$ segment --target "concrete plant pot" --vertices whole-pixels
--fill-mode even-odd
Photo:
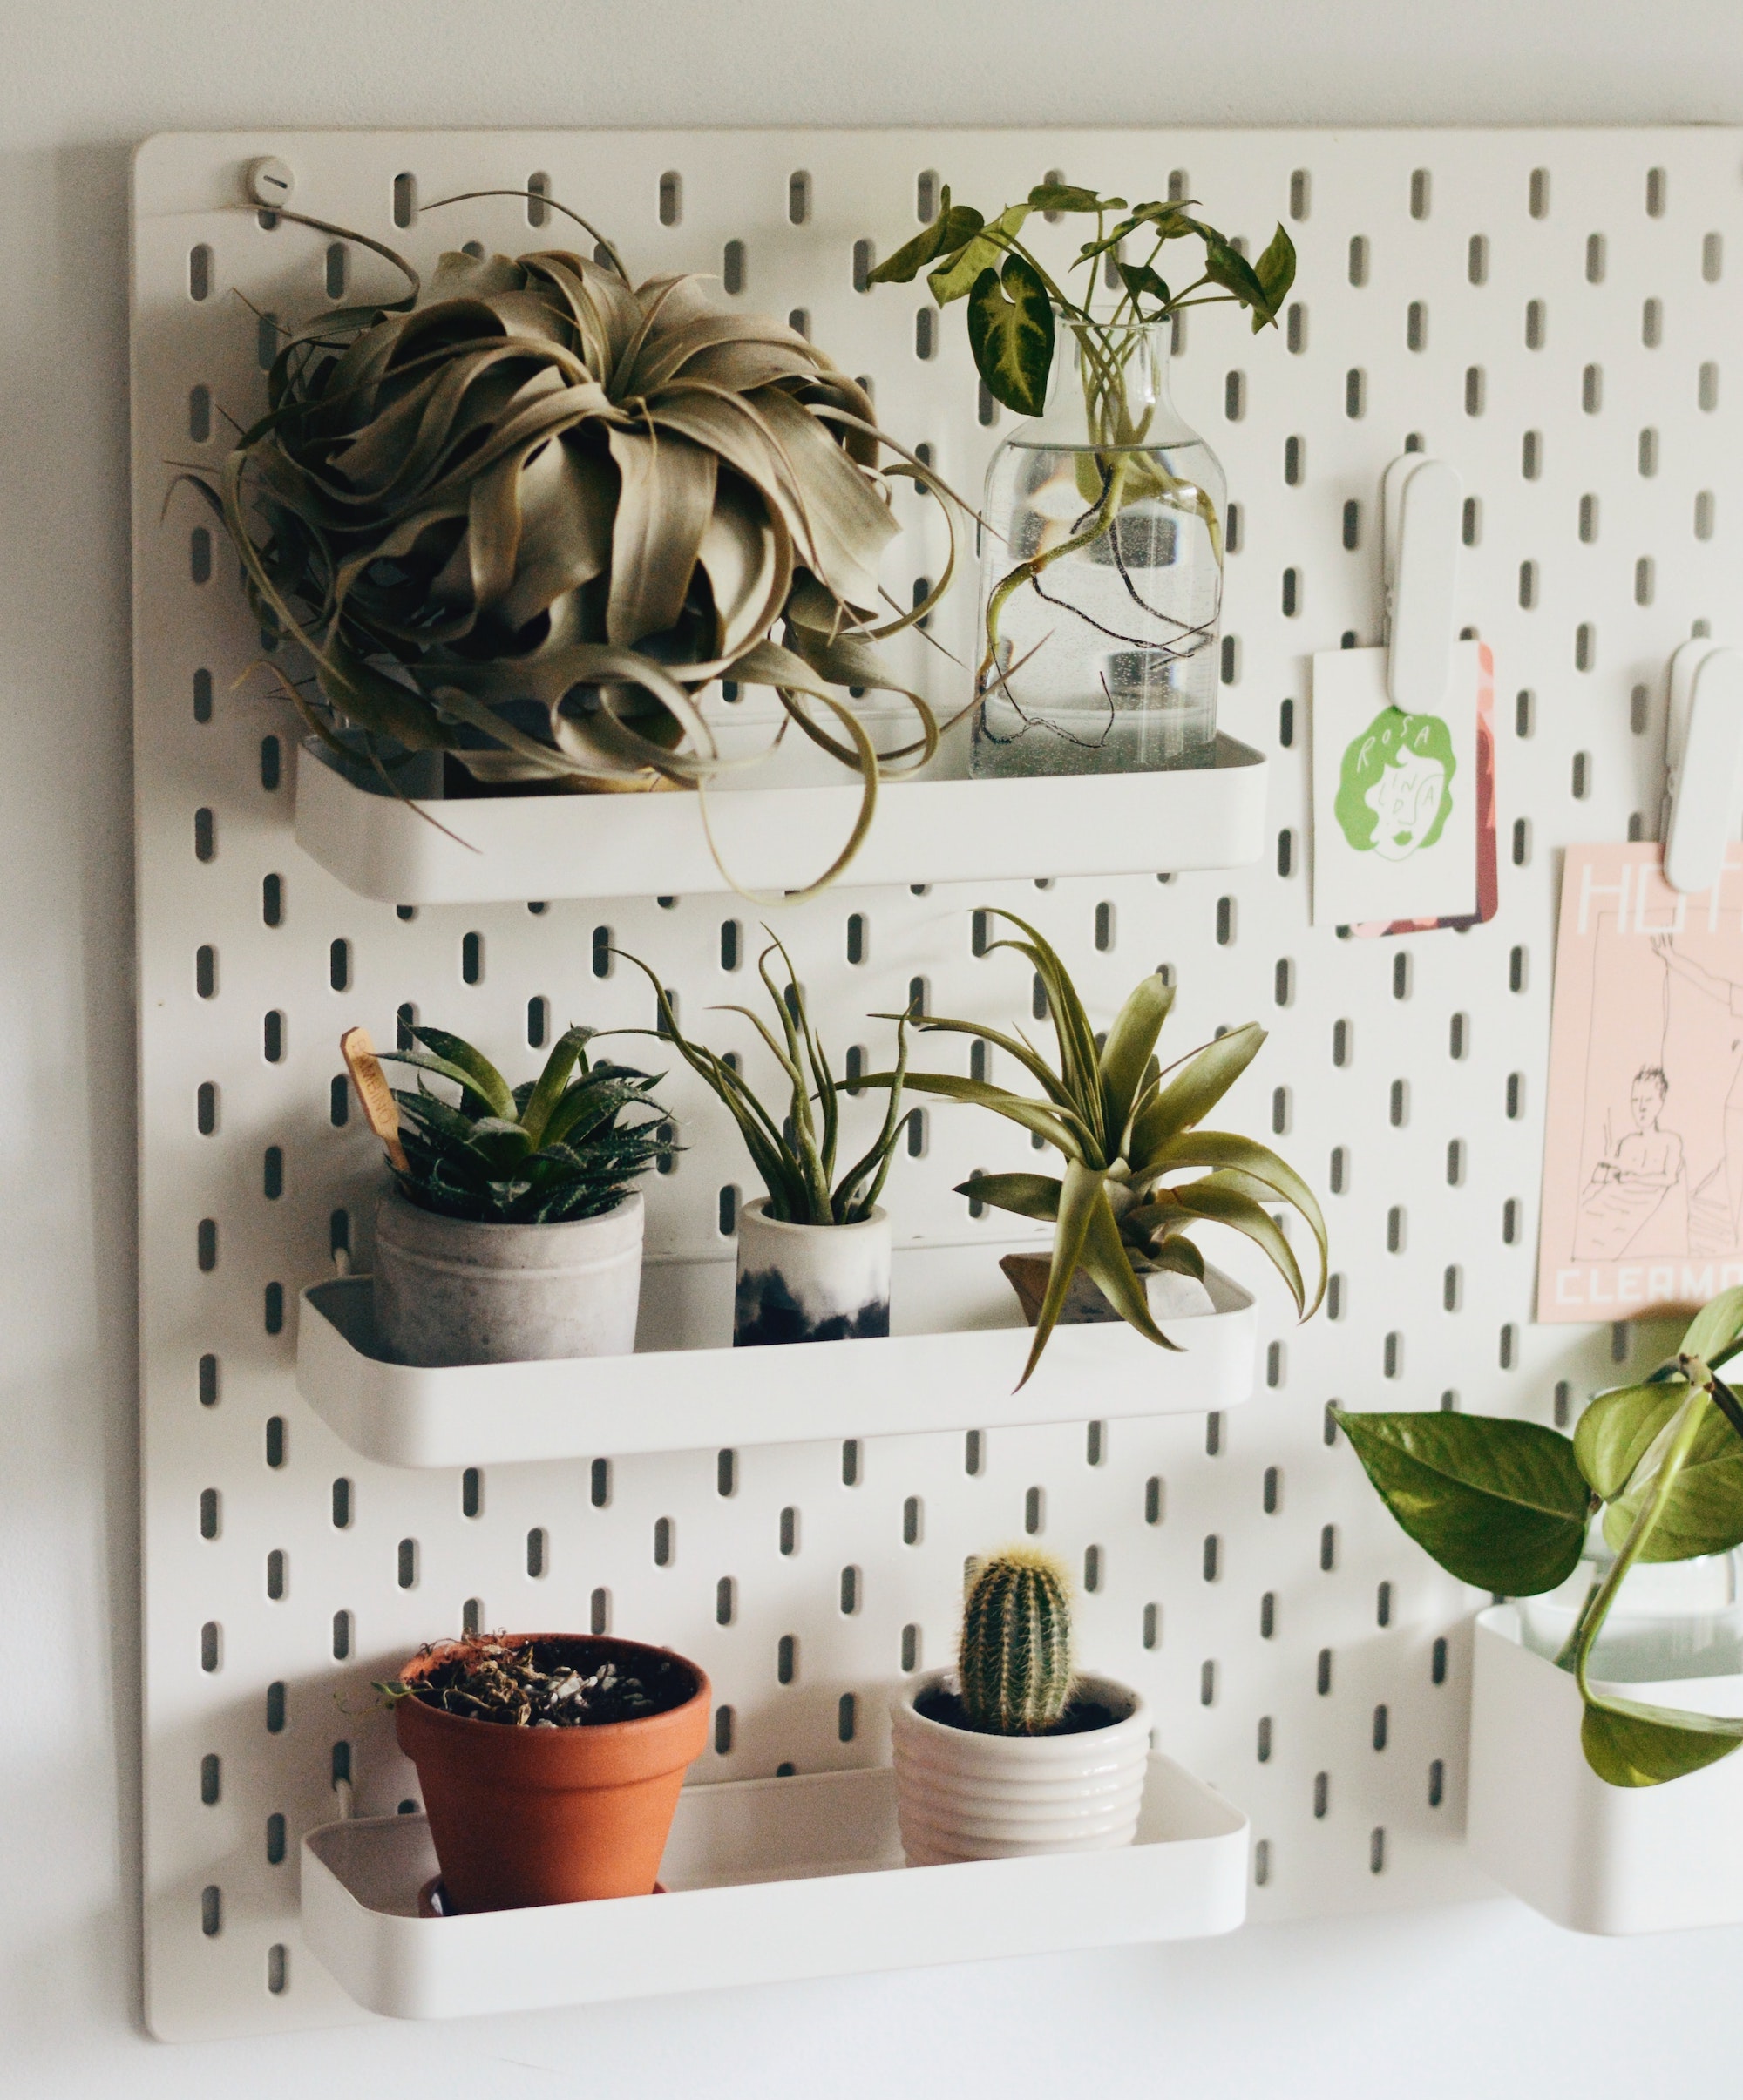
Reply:
[[[376,1213],[373,1307],[377,1345],[391,1361],[424,1367],[623,1355],[634,1351],[639,1304],[644,1209],[639,1192],[598,1216],[560,1223],[525,1224],[471,1222],[427,1211],[410,1202],[395,1189],[383,1197]]]
[[[745,1204],[739,1214],[734,1331],[735,1347],[888,1336],[890,1311],[891,1232],[888,1216],[879,1208],[861,1223],[823,1226],[785,1223],[768,1216],[766,1198]]]
[[[1136,1833],[1150,1750],[1150,1712],[1139,1694],[1117,1682],[1095,1676],[1078,1677],[1075,1699],[1097,1702],[1114,1716],[1109,1724],[1071,1733],[1027,1736],[989,1735],[951,1725],[919,1710],[931,1693],[953,1691],[953,1673],[938,1670],[905,1689],[892,1706],[893,1757],[902,1845],[909,1866],[1116,1849],[1131,1844]]]

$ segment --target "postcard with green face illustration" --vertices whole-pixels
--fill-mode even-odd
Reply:
[[[1314,654],[1311,734],[1313,787],[1312,915],[1316,926],[1353,925],[1370,921],[1427,920],[1470,914],[1478,890],[1479,767],[1476,760],[1479,696],[1487,652],[1480,642],[1456,643],[1446,701],[1436,712],[1402,713],[1387,697],[1384,649],[1342,649]]]

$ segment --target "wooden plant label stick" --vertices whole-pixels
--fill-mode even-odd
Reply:
[[[409,1171],[409,1161],[400,1140],[398,1110],[367,1028],[356,1026],[341,1037],[342,1053],[370,1126],[383,1144],[393,1165],[402,1172]]]

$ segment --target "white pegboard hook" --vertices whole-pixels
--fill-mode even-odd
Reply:
[[[1456,471],[1444,462],[1407,452],[1389,464],[1381,484],[1382,544],[1387,691],[1394,706],[1407,712],[1436,712],[1444,705],[1450,681],[1455,632],[1454,602],[1463,485]]]
[[[1684,643],[1671,658],[1666,728],[1666,773],[1664,869],[1669,886],[1682,893],[1699,893],[1711,890],[1719,878],[1727,842],[1737,835],[1743,815],[1743,653],[1705,636]]]

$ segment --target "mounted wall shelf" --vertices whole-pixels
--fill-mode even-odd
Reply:
[[[901,1864],[892,1772],[882,1768],[689,1787],[682,1792],[661,1870],[662,1895],[450,1917],[420,1915],[420,1895],[438,1871],[425,1818],[410,1815],[330,1823],[303,1839],[302,1920],[306,1944],[357,2004],[388,2017],[422,2019],[519,2011],[780,1981],[1217,1934],[1238,1928],[1246,1915],[1246,1819],[1169,1758],[1151,1755],[1136,1842],[1125,1850],[909,1869]]]
[[[1573,1676],[1528,1643],[1520,1608],[1504,1603],[1478,1615],[1475,1641],[1467,1829],[1472,1855],[1494,1880],[1552,1921],[1585,1934],[1623,1935],[1743,1922],[1743,1757],[1733,1756],[1668,1785],[1621,1789],[1601,1781],[1585,1763],[1580,1742],[1582,1704]],[[1743,1677],[1730,1675],[1599,1685],[1600,1690],[1642,1702],[1719,1714],[1743,1712]]]
[[[388,1465],[434,1467],[712,1448],[1225,1410],[1249,1399],[1254,1384],[1258,1312],[1247,1291],[1211,1267],[1205,1274],[1217,1311],[1166,1324],[1180,1351],[1165,1352],[1122,1323],[1057,1327],[1035,1375],[1015,1392],[1031,1338],[1008,1291],[984,1304],[985,1324],[966,1331],[899,1333],[885,1338],[740,1350],[720,1345],[729,1330],[730,1263],[656,1263],[645,1271],[642,1339],[666,1343],[629,1356],[431,1369],[389,1363],[375,1354],[370,1278],[347,1277],[303,1291],[297,1336],[297,1385],[306,1400],[354,1451]],[[906,1271],[960,1266],[966,1254],[1005,1287],[983,1250],[930,1249],[898,1253],[894,1271],[899,1309]]]
[[[716,893],[731,887],[709,851],[699,798],[692,793],[521,796],[424,803],[365,788],[304,746],[297,758],[295,838],[304,851],[357,895],[400,904]],[[1249,746],[1221,735],[1211,768],[997,782],[939,779],[886,783],[872,827],[848,874],[855,886],[1245,866],[1260,857],[1265,835],[1268,761]],[[844,775],[844,785],[722,788],[709,795],[709,816],[724,863],[745,888],[776,891],[805,886],[830,864],[851,831],[861,793]]]

